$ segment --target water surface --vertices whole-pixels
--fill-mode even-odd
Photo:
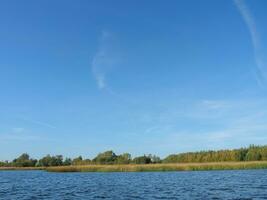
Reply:
[[[246,170],[242,171],[237,170],[233,171],[210,171],[188,172],[146,172],[142,173],[138,172],[124,173],[50,173],[42,171],[0,171],[0,199],[8,200],[21,199],[77,199],[168,199],[263,199],[267,199],[267,170]]]

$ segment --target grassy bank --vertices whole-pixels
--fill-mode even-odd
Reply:
[[[192,171],[215,170],[235,170],[258,169],[267,169],[267,161],[253,161],[249,162],[248,161],[244,162],[223,162],[201,163],[192,163],[170,164],[138,164],[116,165],[92,165],[70,166],[48,167],[0,167],[0,170],[44,170],[50,172],[146,172],[181,171]]]
[[[0,167],[0,171],[3,170],[1,171],[6,170],[45,170],[45,167]]]
[[[267,169],[267,161],[257,161],[253,162],[227,162],[205,163],[197,163],[175,164],[157,164],[135,165],[131,164],[127,165],[94,165],[74,166],[70,166],[50,167],[46,168],[46,171],[51,172],[145,172],[168,171],[190,171],[213,170],[232,170],[255,169]]]

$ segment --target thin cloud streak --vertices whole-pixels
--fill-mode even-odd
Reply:
[[[1,142],[6,141],[25,141],[23,142],[28,141],[26,142],[31,141],[42,141],[45,139],[43,138],[38,136],[23,134],[24,135],[14,134],[7,134],[5,135],[0,135],[0,138]]]
[[[201,106],[205,107],[207,109],[224,109],[230,107],[231,105],[227,102],[223,100],[204,100],[201,102]]]
[[[46,122],[44,122],[36,120],[29,119],[24,117],[20,117],[21,120],[32,123],[38,125],[54,129],[57,128],[55,126]]]
[[[117,63],[118,65],[119,59],[119,58],[114,48],[114,44],[112,42],[113,39],[112,34],[106,31],[103,31],[100,37],[100,39],[98,49],[92,60],[91,67],[93,75],[97,83],[97,85],[100,90],[104,89],[108,90],[112,92],[112,91],[108,86],[106,78],[107,73],[114,68]]]
[[[12,130],[13,132],[20,133],[24,131],[26,129],[19,127],[14,127],[16,128],[12,128]]]
[[[1,142],[16,141],[22,141],[26,142],[39,140],[43,140],[46,138],[39,137],[41,136],[35,134],[35,135],[27,133],[27,131],[25,131],[25,128],[12,128],[10,131],[5,134],[0,134],[0,138]]]
[[[222,99],[214,100],[205,99],[207,100],[199,100],[190,104],[189,108],[177,107],[173,107],[164,113],[165,112],[155,113],[155,116],[149,115],[152,117],[150,125],[145,131],[143,135],[149,135],[151,140],[158,146],[162,146],[166,151],[171,150],[167,153],[172,153],[174,148],[178,151],[190,151],[192,149],[192,145],[188,145],[188,140],[192,143],[198,144],[193,150],[208,149],[216,149],[224,146],[233,147],[235,146],[234,142],[239,141],[239,143],[243,145],[256,144],[262,144],[266,138],[265,134],[267,130],[266,120],[267,112],[261,109],[266,106],[266,102],[258,100],[226,100]],[[163,116],[165,120],[154,120]],[[181,110],[174,115],[174,110]],[[190,123],[187,122],[189,118]]]
[[[118,42],[114,36],[114,34],[113,34],[108,31],[102,31],[99,42],[98,49],[92,60],[91,67],[92,73],[96,81],[98,89],[100,90],[104,90],[109,94],[120,99],[120,101],[131,104],[135,104],[135,101],[124,96],[113,90],[108,83],[107,78],[108,73],[109,73],[113,70],[119,68],[122,61],[122,55],[120,47],[118,47]]]
[[[267,69],[266,63],[264,63],[261,50],[261,43],[259,34],[257,30],[255,21],[251,13],[244,0],[234,0],[235,4],[239,11],[241,15],[247,26],[250,33],[253,46],[254,50],[254,55],[257,66],[256,74],[256,78],[259,85],[262,87],[267,78],[267,72],[266,67]]]

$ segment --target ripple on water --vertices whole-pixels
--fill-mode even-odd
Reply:
[[[75,199],[131,199],[193,199],[267,199],[267,170],[250,170],[240,171],[212,171],[190,172],[179,172],[125,173],[49,173],[41,171],[0,171],[0,199],[8,200],[19,199],[21,200],[26,199]]]

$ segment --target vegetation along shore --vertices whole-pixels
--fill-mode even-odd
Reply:
[[[246,162],[227,162],[205,163],[187,163],[167,164],[163,163],[157,164],[139,164],[117,165],[91,165],[71,166],[67,166],[49,167],[44,170],[51,172],[152,172],[175,171],[191,171],[214,170],[230,170],[253,169],[267,169],[267,161],[248,161]]]
[[[251,145],[250,147],[230,150],[206,151],[192,152],[168,155],[165,159],[161,159],[157,156],[153,155],[145,155],[132,158],[128,152],[117,156],[113,151],[108,151],[98,154],[94,159],[84,159],[80,156],[74,159],[68,158],[64,159],[62,155],[58,155],[54,156],[48,155],[38,160],[31,158],[26,152],[17,158],[10,162],[8,161],[4,161],[0,162],[0,170],[45,170],[51,172],[132,172],[155,171],[177,171],[200,170],[223,170],[246,169],[267,169],[267,146],[259,146]]]

